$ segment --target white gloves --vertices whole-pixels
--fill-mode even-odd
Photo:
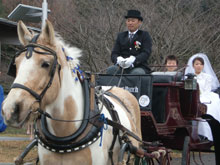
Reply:
[[[133,65],[134,62],[136,58],[137,57],[131,56],[128,58],[126,58],[126,59],[120,56],[118,57],[117,58],[117,64],[121,67],[125,69],[128,68]]]
[[[121,64],[125,62],[125,59],[123,57],[119,56],[118,58],[117,56],[117,64],[121,66]]]
[[[118,57],[117,58],[117,64],[121,67],[125,69],[129,68],[130,66],[134,67],[134,65],[133,64],[136,58],[137,57],[131,56],[127,58],[124,58],[120,56]]]
[[[132,56],[128,57],[130,58],[126,58],[125,64],[126,68],[129,68],[131,65],[133,68],[133,64],[136,59],[136,57]]]

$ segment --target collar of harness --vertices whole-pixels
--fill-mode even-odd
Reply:
[[[95,125],[91,124],[88,124],[86,130],[87,128],[88,133],[83,136],[79,136],[76,140],[72,141],[64,141],[59,143],[55,143],[49,139],[45,138],[45,134],[43,133],[42,128],[41,121],[37,120],[39,121],[35,122],[35,126],[34,131],[35,129],[34,135],[35,133],[35,139],[37,139],[38,143],[46,149],[53,152],[60,153],[66,153],[78,151],[83,149],[89,146],[98,140],[101,135],[100,128]],[[99,116],[97,116],[96,120],[98,120]],[[102,124],[99,125],[103,125],[103,122]],[[40,119],[43,120],[43,118]],[[56,137],[59,138],[61,137]]]
[[[86,78],[83,82],[83,86],[85,99],[84,110],[84,116],[82,120],[82,123],[78,130],[73,134],[69,136],[63,137],[58,137],[51,134],[48,129],[47,126],[46,118],[51,118],[49,119],[55,120],[47,113],[41,110],[37,110],[40,114],[40,116],[35,123],[35,138],[39,141],[37,142],[45,148],[53,152],[64,153],[69,152],[78,151],[92,144],[97,140],[98,140],[101,135],[100,130],[103,126],[104,122],[99,120],[100,116],[101,115],[99,110],[98,109],[94,110],[90,110],[89,103],[89,85],[87,80]],[[74,121],[59,121],[62,122],[76,122]],[[84,132],[89,132],[87,133]]]

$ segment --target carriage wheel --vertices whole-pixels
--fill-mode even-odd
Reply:
[[[159,163],[157,164],[162,165],[170,165],[170,160],[171,162],[170,157],[170,153],[167,153],[165,156],[161,157]]]
[[[184,141],[182,155],[182,161],[181,165],[190,165],[190,147],[189,149],[190,137],[189,136],[185,136]]]

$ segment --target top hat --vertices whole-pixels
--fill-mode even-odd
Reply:
[[[140,11],[136,10],[128,10],[127,16],[125,16],[126,20],[128,18],[136,18],[142,21],[143,21],[143,19],[141,15]]]

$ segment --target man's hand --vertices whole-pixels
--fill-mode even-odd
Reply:
[[[128,67],[133,66],[133,64],[136,59],[137,58],[133,56],[129,56],[131,57],[125,59],[125,67],[123,68],[130,68]]]
[[[137,57],[131,56],[128,58],[126,58],[126,59],[120,56],[118,57],[117,58],[117,64],[122,68],[126,69],[133,65],[134,62],[136,58]]]
[[[124,68],[125,63],[126,59],[120,56],[118,57],[117,58],[117,63],[120,67]]]
[[[120,56],[118,57],[117,58],[117,64],[120,65],[122,65],[120,64],[126,60],[122,57]]]

